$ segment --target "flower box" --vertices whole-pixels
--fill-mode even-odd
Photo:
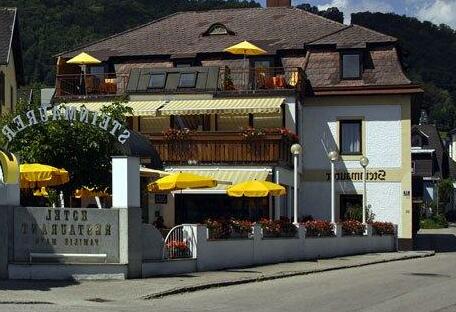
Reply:
[[[322,220],[311,220],[313,221],[309,221],[302,223],[305,226],[306,230],[306,237],[327,237],[334,236],[334,225],[329,222],[330,221]]]
[[[343,235],[348,236],[359,236],[364,235],[365,229],[365,225],[360,222],[356,220],[346,220],[341,222]]]
[[[394,225],[392,223],[388,222],[373,222],[370,224],[372,227],[372,228],[373,235],[381,235],[379,236],[386,235],[394,235],[395,231]]]

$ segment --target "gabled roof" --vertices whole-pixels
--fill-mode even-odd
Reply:
[[[0,8],[0,64],[5,65],[9,64],[11,56],[11,51],[15,52],[14,53],[15,59],[14,59],[16,70],[16,74],[18,82],[21,83],[23,79],[23,73],[22,52],[19,34],[17,14],[17,8]]]
[[[449,161],[442,140],[438,131],[435,125],[429,124],[422,124],[418,125],[413,125],[411,131],[412,135],[417,134],[421,136],[425,136],[427,139],[427,145],[422,146],[422,148],[435,150],[435,155],[438,165],[436,169],[435,175],[441,178],[446,178],[449,174]]]
[[[17,10],[16,8],[0,8],[0,64],[8,64],[9,60],[9,54],[13,39],[14,28]]]
[[[253,8],[182,12],[174,14],[152,22],[61,54],[59,55],[67,58],[75,55],[83,51],[90,53],[98,58],[106,59],[111,56],[125,56],[170,55],[194,53],[214,53],[221,52],[227,47],[245,40],[252,42],[270,53],[285,49],[304,49],[304,44],[308,43],[345,28],[345,25],[322,17],[297,8],[278,7],[276,8]],[[231,31],[232,35],[215,35],[203,36],[210,26],[219,23]]]

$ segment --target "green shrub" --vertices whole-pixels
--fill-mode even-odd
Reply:
[[[433,216],[429,218],[425,218],[420,221],[420,227],[423,229],[434,229],[447,228],[448,226],[448,222],[445,217],[444,215],[439,215],[437,216]]]

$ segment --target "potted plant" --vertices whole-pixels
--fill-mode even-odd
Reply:
[[[229,221],[225,220],[208,219],[203,223],[207,226],[209,233],[209,239],[227,239],[231,237],[231,234],[232,230]]]
[[[169,258],[173,259],[174,258],[187,258],[191,256],[190,254],[190,250],[186,242],[182,241],[174,240],[170,240],[166,245],[168,252]]]

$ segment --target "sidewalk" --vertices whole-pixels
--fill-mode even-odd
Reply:
[[[209,288],[254,282],[340,269],[362,266],[372,264],[433,256],[435,252],[425,251],[409,252],[371,254],[313,261],[308,261],[288,263],[241,269],[235,269],[211,272],[200,272],[169,277],[161,277],[135,280],[113,281],[73,281],[66,282],[44,281],[0,281],[0,303],[40,303],[88,305],[96,305],[102,302],[108,305],[112,303],[134,301],[158,298],[179,293]]]

